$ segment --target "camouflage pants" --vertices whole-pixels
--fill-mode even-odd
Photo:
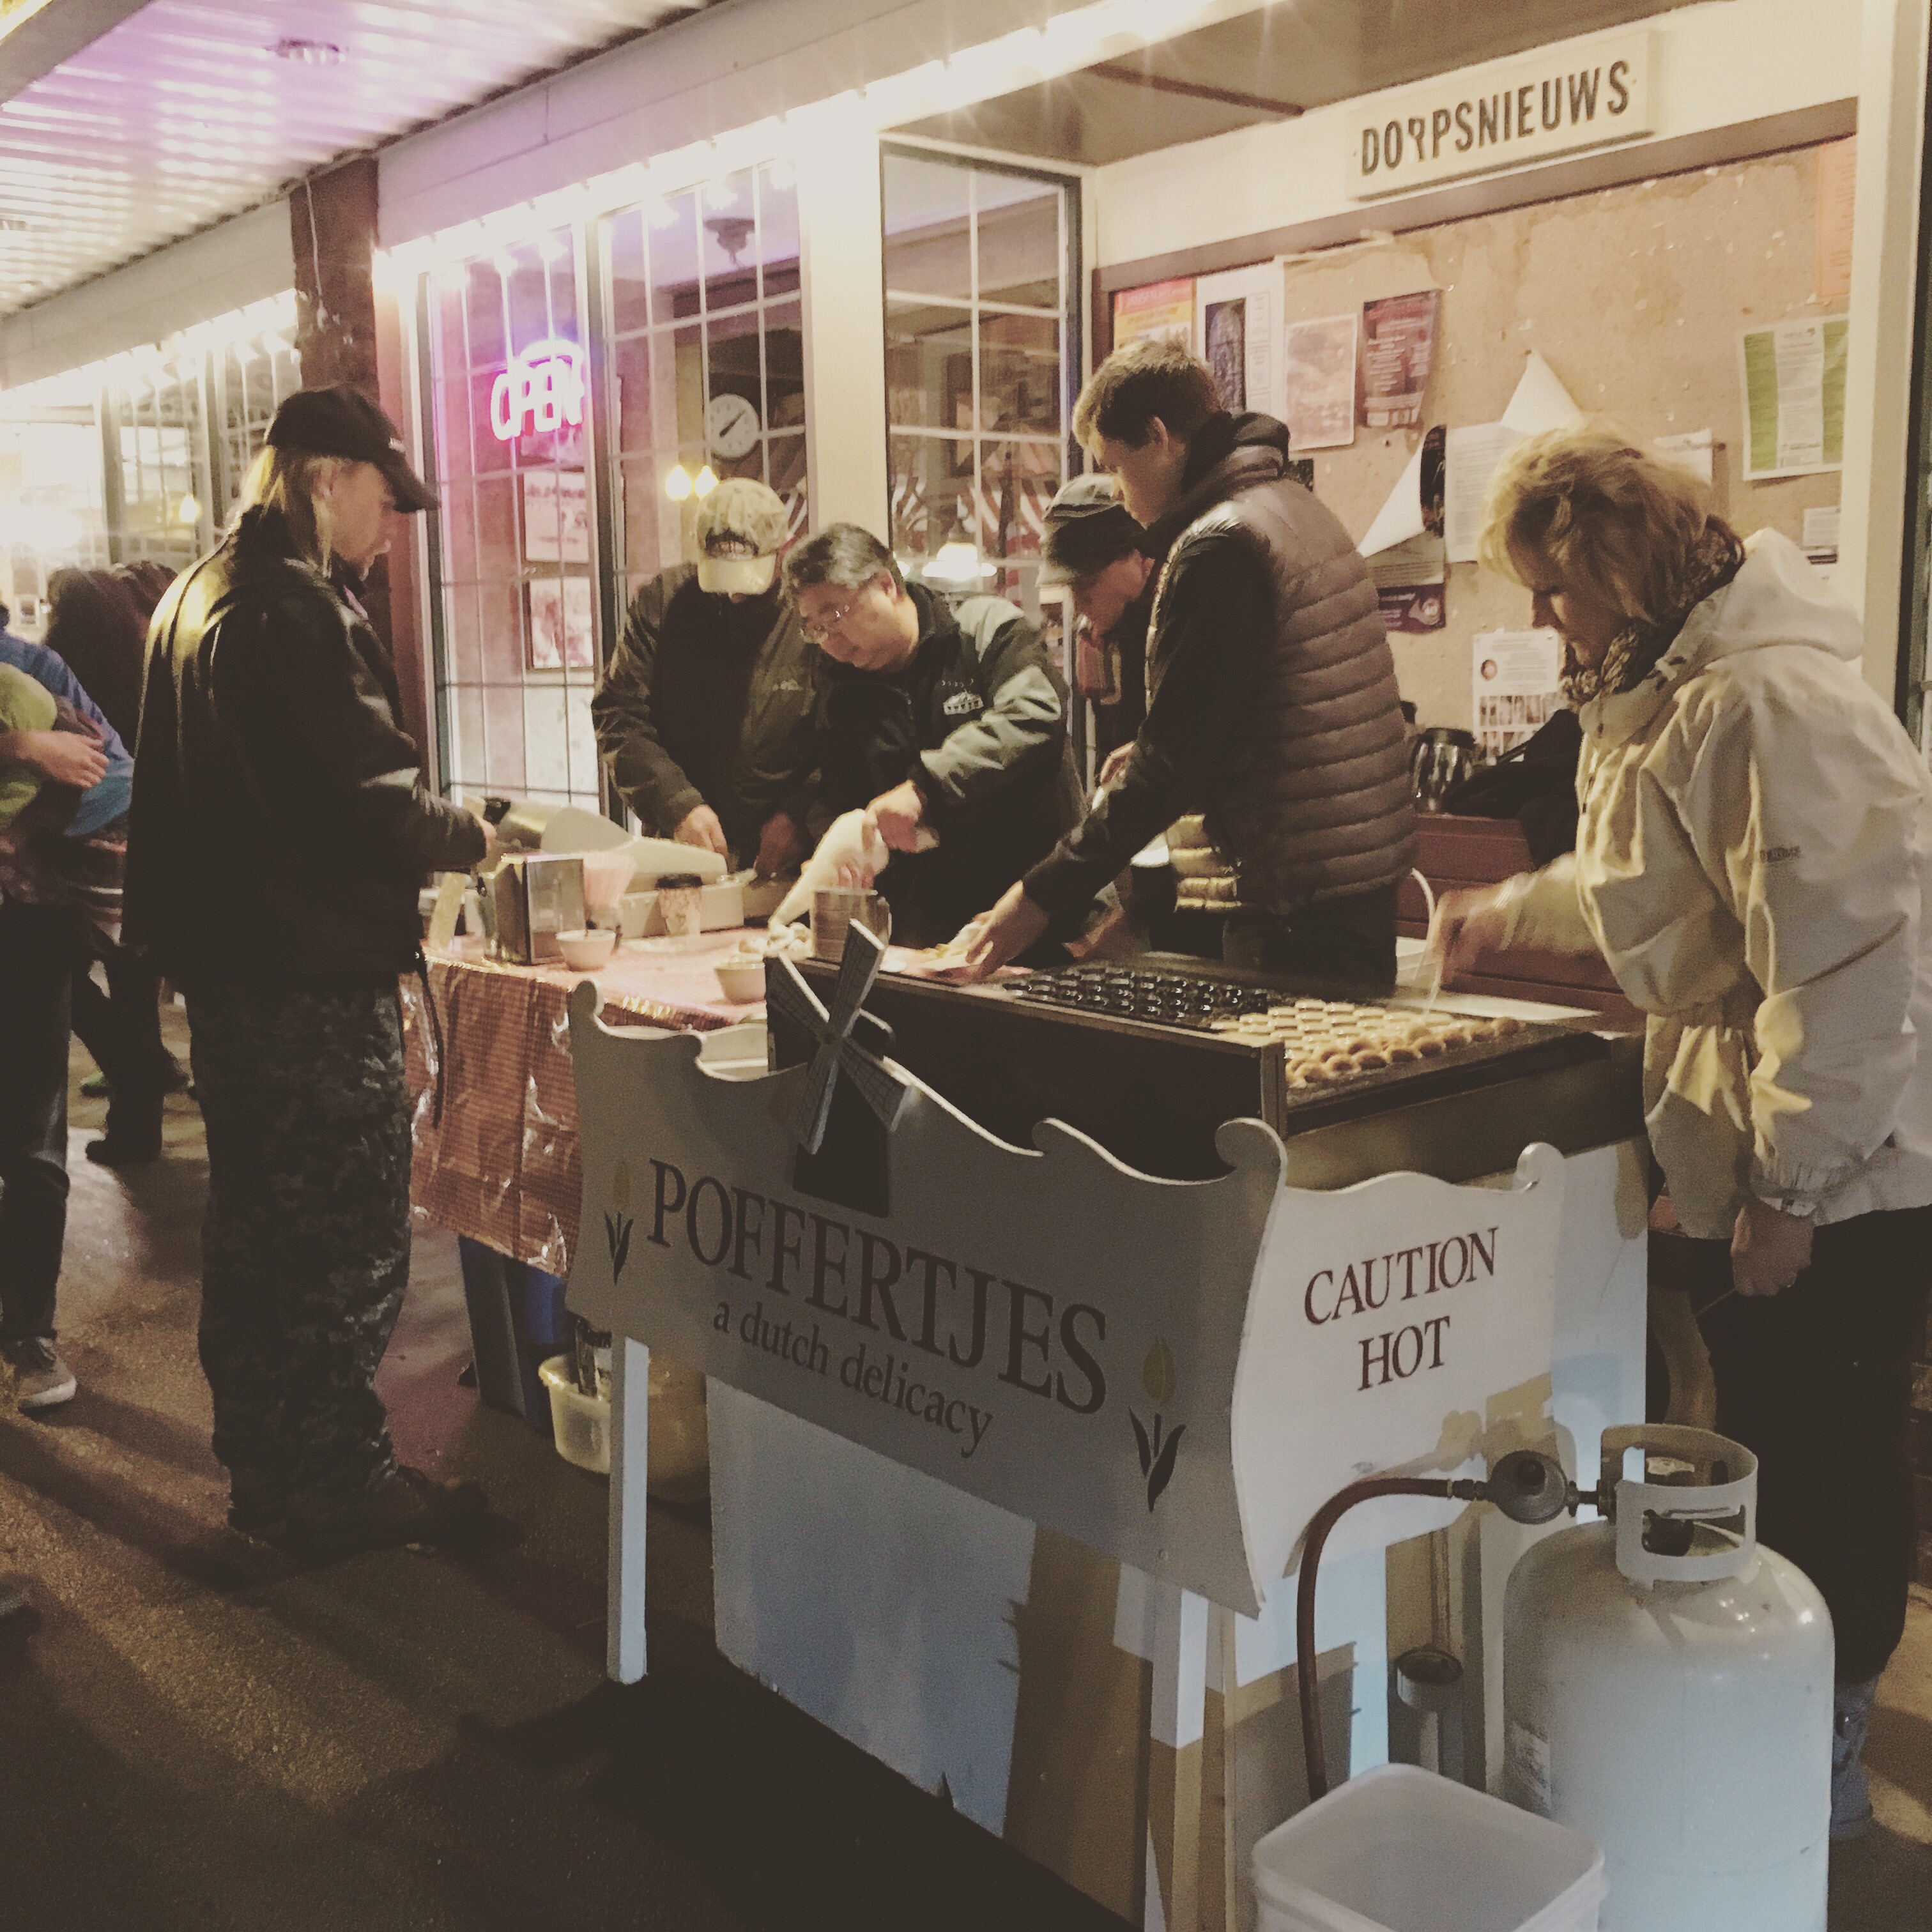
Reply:
[[[193,1069],[207,1131],[209,1162],[199,1352],[214,1397],[214,1453],[230,1472],[235,1500],[246,1505],[328,1504],[380,1486],[397,1466],[383,1406],[373,1383],[401,1306],[410,1260],[410,1133],[398,993],[392,988],[337,991],[225,987],[189,993]]]

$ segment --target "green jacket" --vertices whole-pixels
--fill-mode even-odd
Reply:
[[[814,652],[776,591],[737,604],[699,589],[694,566],[680,565],[659,574],[638,592],[592,709],[599,753],[619,793],[650,833],[665,837],[700,802],[716,812],[736,861],[748,864],[756,854],[764,824],[781,809],[802,821],[812,795]]]

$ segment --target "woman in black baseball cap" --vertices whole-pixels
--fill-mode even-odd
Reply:
[[[149,636],[130,828],[125,932],[187,996],[195,1078],[207,1126],[211,1190],[204,1228],[200,1355],[214,1396],[214,1450],[230,1474],[233,1526],[319,1558],[455,1532],[482,1514],[481,1493],[398,1466],[374,1382],[409,1273],[410,1137],[398,981],[418,959],[418,887],[425,872],[470,867],[486,854],[484,827],[424,784],[418,748],[402,731],[394,664],[358,598],[362,574],[382,550],[388,512],[434,504],[386,416],[353,389],[304,390],[282,404],[244,490],[244,508],[220,546],[175,582],[156,610]]]

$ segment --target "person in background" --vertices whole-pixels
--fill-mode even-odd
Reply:
[[[760,482],[737,478],[722,482],[699,502],[695,520],[699,562],[663,571],[638,593],[591,710],[601,755],[619,793],[649,832],[709,850],[768,877],[794,868],[807,850],[804,820],[811,790],[812,656],[794,613],[776,591],[776,566],[788,527],[784,503]]]
[[[865,808],[893,855],[878,885],[892,911],[894,941],[918,947],[942,944],[1046,852],[1078,812],[1078,790],[1068,741],[1066,698],[1037,631],[1016,607],[992,596],[968,598],[957,614],[928,586],[908,584],[892,551],[860,526],[838,523],[792,550],[784,565],[784,591],[820,655],[815,745],[819,806],[831,815]]]
[[[1052,499],[1044,517],[1039,581],[1042,590],[1064,586],[1068,592],[1077,625],[1076,660],[1084,663],[1088,651],[1111,654],[1118,666],[1114,698],[1093,704],[1096,751],[1103,760],[1132,740],[1144,718],[1146,640],[1156,573],[1154,560],[1145,548],[1145,532],[1121,502],[1117,479],[1100,473],[1072,478]]]
[[[394,424],[356,390],[341,386],[298,391],[281,404],[244,488],[242,512],[220,546],[176,580],[152,624],[126,879],[128,934],[184,992],[209,1159],[200,1352],[214,1399],[214,1450],[230,1475],[232,1526],[314,1558],[462,1533],[483,1514],[481,1492],[398,1466],[374,1382],[409,1278],[411,1139],[398,978],[419,961],[418,886],[425,872],[468,868],[486,857],[491,840],[481,822],[426,789],[416,746],[400,729],[395,671],[358,597],[362,575],[384,550],[391,510],[424,511],[436,500],[407,464]]]
[[[68,1198],[67,1112],[72,978],[84,949],[83,922],[70,902],[32,868],[0,860],[0,987],[5,988],[8,1046],[0,1055],[0,1354],[12,1371],[14,1400],[28,1412],[62,1405],[76,1393],[76,1378],[56,1348],[56,1311]],[[61,658],[0,628],[0,665],[26,674],[56,702],[68,706],[87,729],[0,729],[0,770],[21,770],[35,784],[68,788],[79,796],[62,830],[80,840],[106,832],[128,813],[132,764],[119,736]]]
[[[151,961],[103,937],[98,938],[74,976],[72,1028],[95,1060],[110,1097],[106,1132],[84,1149],[89,1160],[116,1167],[152,1161],[160,1154],[163,1097],[186,1084],[185,1076],[161,1040],[159,1012],[160,976]],[[136,741],[147,622],[173,576],[164,566],[146,560],[109,570],[57,572],[49,583],[50,618],[45,642],[74,672],[128,746]],[[93,976],[97,958],[107,982],[104,994]]]
[[[1872,1816],[1861,1754],[1880,1675],[1902,1634],[1916,1546],[1907,1435],[1913,1342],[1924,1333],[1932,1262],[1932,777],[1895,716],[1862,676],[1862,626],[1786,536],[1767,530],[1742,542],[1692,479],[1607,430],[1586,426],[1534,436],[1506,456],[1490,485],[1479,543],[1484,560],[1532,592],[1533,621],[1562,637],[1566,692],[1582,724],[1576,850],[1496,888],[1444,896],[1432,935],[1450,974],[1512,945],[1601,956],[1646,1021],[1644,1096],[1651,1142],[1683,1232],[1717,1384],[1717,1427],[1760,1456],[1759,1532],[1816,1582],[1832,1612],[1838,1675],[1832,1834],[1862,1832]]]
[[[1147,647],[1148,716],[1082,824],[993,908],[970,957],[971,973],[982,977],[1072,920],[1148,841],[1183,814],[1204,812],[1208,837],[1238,862],[1243,907],[1227,920],[1222,944],[1228,962],[1372,993],[1394,982],[1396,889],[1410,868],[1414,830],[1394,666],[1368,569],[1336,518],[1287,473],[1288,432],[1271,418],[1221,410],[1208,369],[1178,345],[1142,340],[1114,352],[1094,374],[1076,404],[1074,428],[1092,459],[1114,476],[1160,566]]]

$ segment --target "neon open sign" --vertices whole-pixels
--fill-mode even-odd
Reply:
[[[568,424],[574,428],[583,424],[585,395],[584,357],[578,344],[554,338],[536,343],[520,352],[496,379],[490,399],[490,424],[496,439],[508,442],[530,432],[548,433]]]

